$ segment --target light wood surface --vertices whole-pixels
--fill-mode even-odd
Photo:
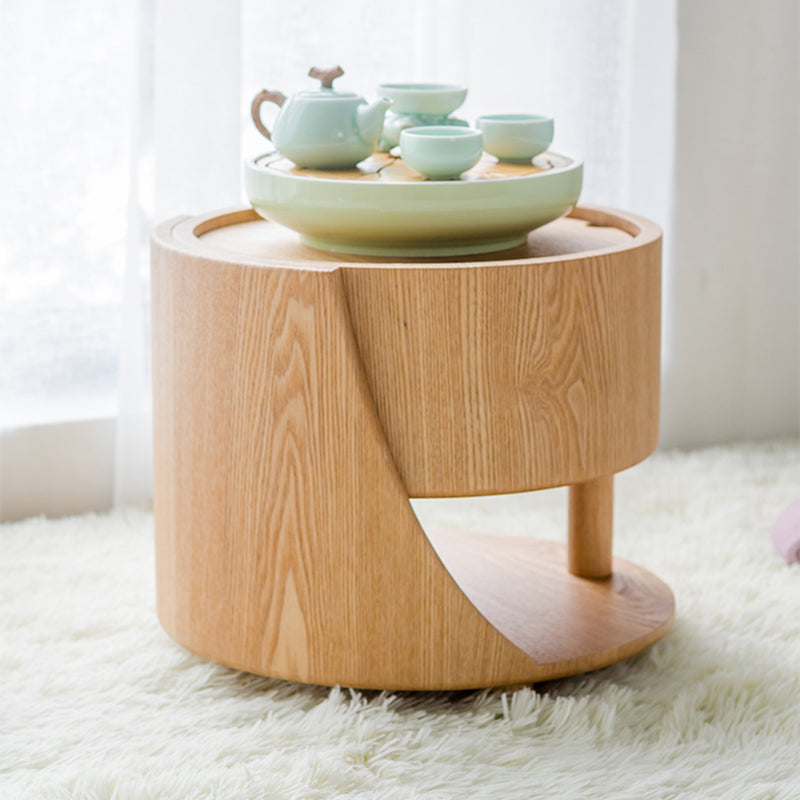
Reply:
[[[530,234],[526,247],[488,259],[384,261],[323,252],[305,246],[278,225],[233,217],[228,224],[197,223],[182,228],[187,247],[195,235],[219,252],[235,254],[237,236],[244,251],[235,255],[255,265],[341,270],[349,315],[370,389],[388,445],[410,496],[425,497],[504,493],[572,484],[625,469],[647,457],[657,444],[660,378],[660,232],[655,225],[632,215],[610,215],[601,209],[577,208],[571,216]]]
[[[331,269],[342,264],[368,264],[373,267],[398,263],[398,259],[336,253],[315,249],[304,244],[297,233],[285,227],[264,220],[253,210],[231,213],[231,224],[216,225],[217,218],[194,226],[190,224],[182,231],[187,245],[196,245],[199,239],[206,253],[230,258],[245,259],[253,265],[270,266],[285,265],[291,268],[301,264],[304,269]],[[594,225],[588,220],[577,216],[570,216],[555,221],[531,233],[523,246],[498,253],[487,253],[470,256],[470,263],[513,263],[578,253],[586,254],[597,251],[629,246],[634,238],[630,233],[618,227]],[[452,264],[452,257],[418,257],[401,259],[403,264]]]
[[[623,470],[651,454],[658,440],[660,274],[658,249],[643,247],[633,251],[533,265],[477,265],[467,269],[406,266],[376,270],[341,268],[352,323],[369,386],[385,436],[406,488],[412,497],[459,496],[523,491],[570,484]]]
[[[349,180],[395,182],[418,182],[427,180],[423,176],[404,162],[400,156],[387,153],[375,153],[352,168],[337,170],[325,170],[300,167],[276,153],[258,160],[262,166],[299,177],[307,177],[330,180]],[[478,164],[460,176],[459,181],[480,181],[520,177],[545,172],[554,168],[566,166],[573,162],[568,157],[553,153],[544,153],[529,163],[522,164],[518,163],[501,162],[491,155],[484,153]]]
[[[436,551],[463,592],[490,623],[537,662],[542,679],[594,669],[602,663],[610,664],[636,652],[660,638],[672,622],[674,606],[669,588],[647,571],[621,559],[613,559],[613,574],[604,579],[577,579],[567,571],[563,544],[520,537],[447,531],[430,531],[428,536]]]
[[[636,652],[662,636],[673,618],[672,594],[655,576],[617,560],[612,578],[597,582],[569,574],[566,549],[511,537],[424,535],[408,502],[408,496],[502,491],[594,481],[644,458],[656,445],[658,408],[658,230],[644,220],[601,210],[576,209],[573,222],[563,221],[564,240],[589,235],[599,246],[575,253],[563,242],[550,257],[401,264],[292,251],[298,244],[251,252],[264,233],[278,228],[242,212],[169,222],[155,233],[153,247],[154,479],[159,617],[172,636],[191,650],[228,665],[291,680],[386,689],[465,688],[535,681],[595,668]],[[596,512],[585,502],[583,548],[588,553]],[[623,244],[613,244],[586,223],[623,232]]]

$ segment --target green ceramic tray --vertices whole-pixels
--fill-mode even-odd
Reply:
[[[428,181],[405,165],[398,156],[375,154],[349,171],[329,171],[301,169],[274,152],[246,162],[245,177],[246,193],[256,212],[299,233],[306,244],[327,251],[386,256],[419,256],[454,255],[498,251],[522,245],[530,231],[568,213],[578,201],[582,183],[582,162],[575,158],[547,151],[526,165],[500,163],[486,154],[477,166],[456,180]]]

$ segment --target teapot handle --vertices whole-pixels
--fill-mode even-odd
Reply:
[[[273,102],[280,107],[284,104],[287,99],[285,95],[279,91],[271,91],[264,89],[256,95],[251,104],[251,116],[256,127],[262,135],[271,140],[271,133],[261,120],[260,113],[260,109],[262,104],[267,101]]]

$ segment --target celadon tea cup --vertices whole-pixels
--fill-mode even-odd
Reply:
[[[467,89],[463,86],[456,84],[430,83],[381,83],[378,88],[380,95],[393,101],[393,113],[445,118],[462,105],[467,94]]]
[[[398,144],[401,131],[408,128],[423,126],[459,126],[468,127],[468,122],[449,115],[464,103],[468,88],[455,84],[433,83],[382,83],[378,88],[381,97],[385,97],[393,102],[392,108],[386,114],[380,145],[380,150],[387,152]]]
[[[483,135],[480,131],[464,127],[442,126],[424,126],[405,129],[400,133],[400,147],[402,158],[405,163],[428,179],[437,180],[455,179],[478,163],[483,152]]]
[[[501,161],[526,162],[548,149],[553,139],[554,127],[553,118],[549,116],[528,114],[497,114],[480,116],[475,126],[484,134],[484,149]]]

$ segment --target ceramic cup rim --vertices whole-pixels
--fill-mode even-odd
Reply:
[[[403,137],[419,140],[441,140],[446,138],[473,139],[482,138],[483,134],[482,131],[468,127],[460,126],[415,126],[401,131],[400,138],[402,143]]]
[[[381,83],[378,87],[379,91],[387,89],[393,92],[423,92],[427,93],[446,92],[457,92],[466,91],[466,87],[460,84],[438,83],[412,82],[390,82],[388,83]]]
[[[378,93],[393,100],[394,104],[392,111],[397,114],[427,115],[445,117],[462,105],[467,95],[467,89],[464,85],[443,83],[430,83],[395,82],[379,84]]]
[[[553,117],[549,115],[512,113],[508,114],[496,114],[482,115],[477,118],[476,125],[483,123],[506,125],[510,126],[534,123],[548,123],[553,122]]]

